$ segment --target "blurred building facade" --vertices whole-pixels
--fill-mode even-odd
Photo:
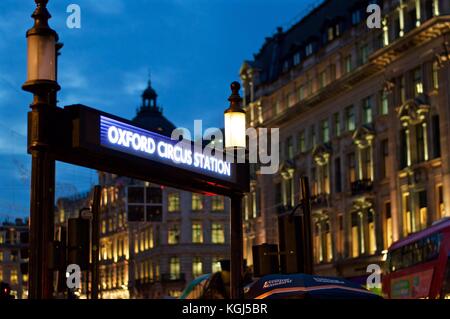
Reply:
[[[280,170],[277,176],[260,174],[259,168],[255,166],[252,193],[247,196],[244,230],[245,256],[251,262],[251,245],[278,242],[277,215],[289,210],[299,202],[300,176],[309,176],[312,194],[314,256],[317,273],[363,279],[368,264],[383,264],[383,252],[396,240],[427,227],[437,220],[450,215],[450,98],[448,91],[450,84],[449,46],[450,34],[450,2],[443,0],[421,0],[349,1],[327,0],[287,31],[280,28],[272,37],[268,37],[252,61],[244,61],[240,71],[245,93],[245,103],[250,127],[280,128]],[[378,3],[382,9],[381,28],[369,29],[366,23],[368,4]]]
[[[29,232],[28,220],[16,219],[15,222],[10,222],[6,221],[0,224],[0,281],[9,284],[11,288],[11,295],[18,299],[24,299],[28,298],[28,254]]]

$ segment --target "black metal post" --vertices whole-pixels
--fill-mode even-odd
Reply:
[[[46,142],[44,137],[46,129],[52,123],[48,120],[50,106],[36,96],[30,114],[29,125],[31,133],[31,143],[29,147],[32,157],[31,195],[30,212],[30,247],[29,270],[29,298],[34,299],[48,299],[52,297],[53,291],[53,273],[49,266],[50,256],[50,246],[54,238],[54,202],[55,180],[55,160],[48,151]]]
[[[304,263],[304,273],[309,274],[313,274],[314,271],[313,266],[313,256],[312,235],[311,226],[312,228],[311,217],[311,207],[309,181],[307,177],[303,176],[301,179],[301,200],[303,211],[303,234],[304,236],[303,241]]]
[[[231,232],[231,250],[230,254],[231,264],[231,272],[230,285],[231,283],[230,295],[231,299],[243,299],[243,293],[242,281],[243,277],[243,240],[242,217],[242,204],[243,194],[235,194],[231,196],[231,212],[230,216]]]
[[[100,216],[100,208],[101,190],[101,186],[98,185],[94,187],[92,210],[92,243],[91,276],[91,299],[98,299],[99,285],[99,268],[98,270],[99,262],[99,248]]]

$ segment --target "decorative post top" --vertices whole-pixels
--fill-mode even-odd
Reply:
[[[58,41],[58,36],[56,32],[48,25],[48,20],[52,17],[47,8],[48,0],[35,0],[36,6],[35,10],[31,16],[35,21],[33,27],[27,31],[27,36],[34,35],[34,34],[45,35],[51,34],[51,35],[55,36],[56,41]]]
[[[229,109],[226,110],[226,112],[244,112],[241,106],[242,100],[243,100],[240,95],[239,91],[241,87],[240,83],[235,81],[230,85],[232,93],[229,98],[228,101],[230,101],[230,105]]]

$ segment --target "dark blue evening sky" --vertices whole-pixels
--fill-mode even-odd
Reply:
[[[164,114],[177,126],[192,128],[195,119],[203,120],[204,127],[223,127],[223,111],[226,107],[230,81],[239,80],[238,71],[243,61],[252,57],[262,45],[265,37],[274,34],[277,26],[286,28],[320,1],[306,0],[103,0],[49,0],[49,9],[53,17],[49,23],[59,34],[64,46],[60,60],[59,81],[62,89],[59,95],[60,106],[76,103],[82,103],[127,118],[132,118],[140,102],[140,95],[146,85],[150,68],[153,85],[159,95],[159,102],[164,108]],[[25,32],[33,23],[30,16],[35,7],[33,0],[0,0],[0,219],[17,216],[27,216],[29,211],[30,157],[26,152],[26,115],[32,95],[20,90],[26,75],[26,47]],[[58,163],[56,196],[64,196],[86,190],[97,181],[96,173],[90,170]],[[81,6],[82,29],[69,29],[66,25],[66,8],[71,2]]]

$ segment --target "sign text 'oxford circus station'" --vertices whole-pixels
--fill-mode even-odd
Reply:
[[[227,177],[231,177],[231,164],[218,157],[205,154],[206,152],[192,150],[190,143],[180,142],[171,139],[165,136],[148,131],[125,123],[101,116],[100,120],[101,130],[101,144],[104,146],[142,157],[147,158],[174,165],[181,165],[187,168],[199,170],[205,173],[212,173]]]

